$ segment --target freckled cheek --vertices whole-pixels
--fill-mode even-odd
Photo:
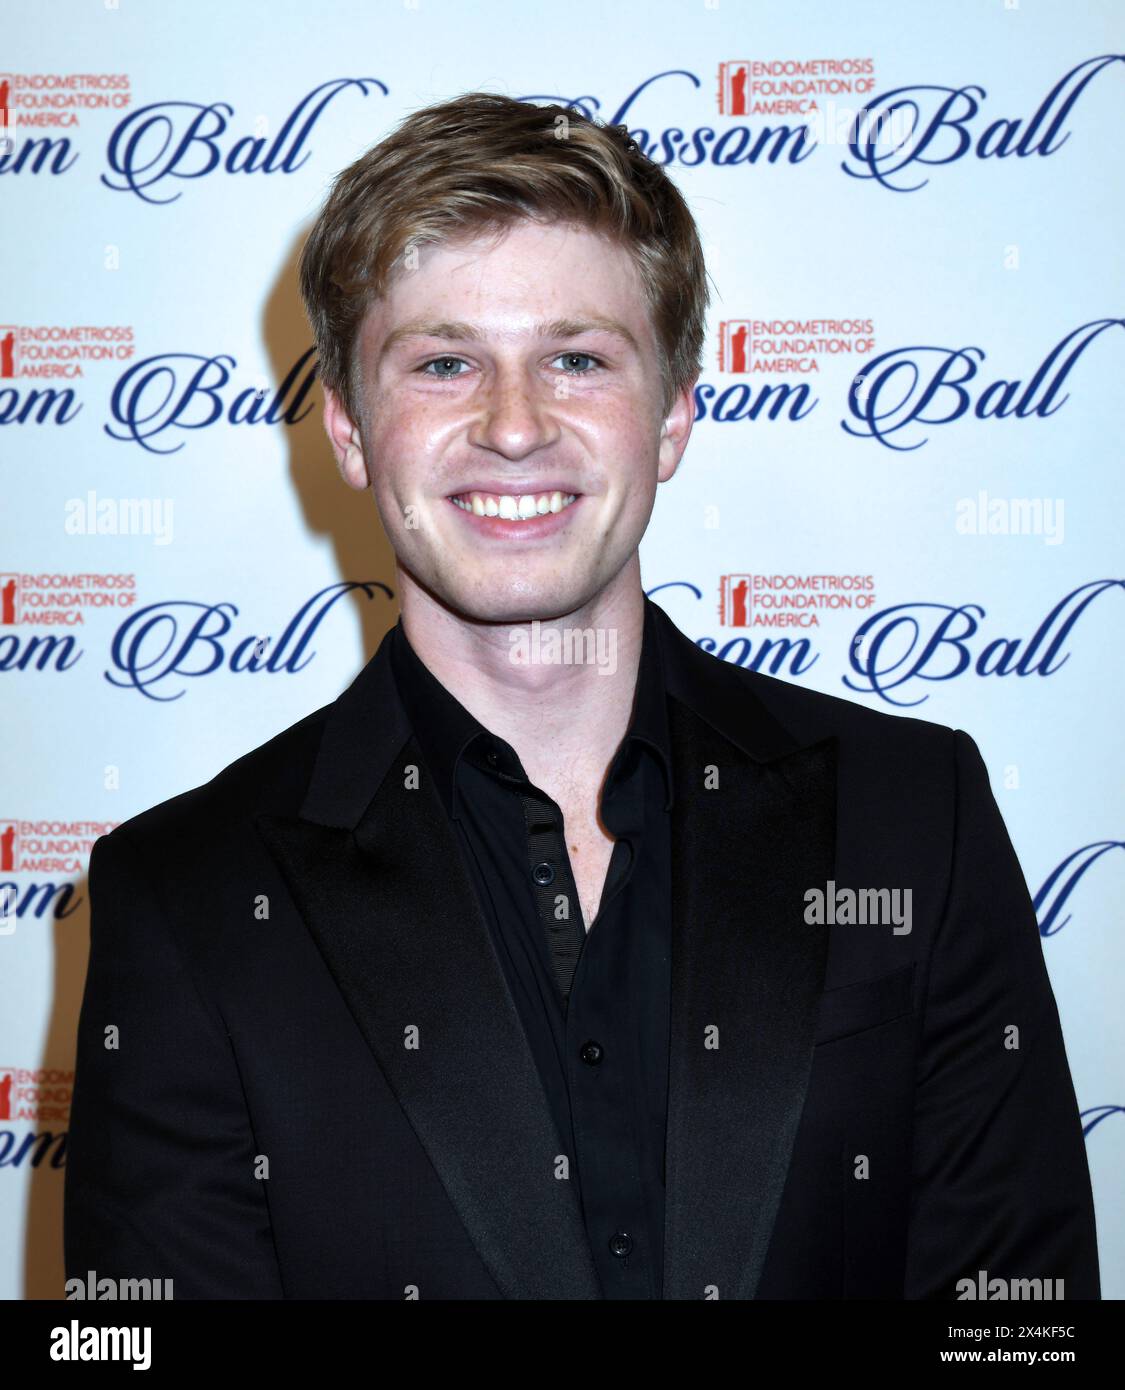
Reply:
[[[437,428],[434,422],[415,419],[377,429],[372,441],[372,451],[379,474],[392,483],[396,491],[409,493],[417,489],[427,490],[430,482],[440,465],[443,451],[447,446],[450,436],[449,428]]]
[[[609,409],[597,409],[575,410],[561,417],[564,425],[569,423],[592,457],[605,463],[608,471],[616,473],[622,465],[647,459],[653,448],[651,425],[646,418],[623,405]]]
[[[596,459],[600,459],[613,486],[623,492],[634,493],[647,482],[649,473],[653,474],[652,484],[655,488],[655,473],[658,454],[658,446],[649,422],[636,414],[624,414],[598,432],[590,450]]]

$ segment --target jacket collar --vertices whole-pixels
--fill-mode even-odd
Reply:
[[[398,693],[391,650],[399,641],[400,622],[386,633],[372,658],[331,706],[310,781],[300,812],[300,818],[331,826],[355,829],[395,758],[411,735],[411,722]],[[650,659],[649,673],[671,695],[755,761],[768,761],[796,748],[798,743],[747,688],[737,668],[706,653],[681,632],[660,606],[646,596],[643,660]],[[638,729],[668,756],[667,725],[650,703],[638,708]],[[411,658],[437,683],[412,651]]]
[[[462,759],[472,760],[487,773],[490,769],[484,761],[487,750],[495,754],[499,770],[515,777],[520,769],[518,756],[511,746],[489,730],[445,688],[414,651],[400,619],[388,636],[388,655],[400,701],[405,706],[447,813],[455,819],[460,816],[458,770]],[[671,752],[657,606],[646,599],[640,659],[633,711],[619,756],[623,764],[631,743],[643,743],[655,755],[664,779],[666,809],[670,809],[672,797]]]
[[[259,816],[255,821],[336,984],[501,1294],[512,1299],[597,1299],[600,1290],[573,1185],[556,1177],[561,1146],[515,1006],[436,788],[411,774],[421,755],[395,694],[386,640],[332,709],[299,817]],[[835,740],[801,747],[763,707],[738,671],[697,649],[653,606],[667,680],[673,771],[672,957],[664,1286],[665,1299],[752,1298],[761,1278],[807,1088],[827,949],[827,928],[804,923],[804,893],[834,876],[836,791]],[[404,1048],[404,1028],[414,1030],[421,1045]]]

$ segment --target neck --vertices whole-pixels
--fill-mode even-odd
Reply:
[[[400,569],[398,577],[404,630],[412,648],[432,673],[483,725],[514,748],[532,783],[561,803],[596,796],[630,721],[643,637],[644,603],[636,555],[615,580],[580,609],[539,623],[478,622],[449,611]],[[512,652],[531,652],[531,661],[514,662]],[[587,644],[577,639],[575,628],[594,634]],[[600,661],[580,660],[582,651],[593,652]]]

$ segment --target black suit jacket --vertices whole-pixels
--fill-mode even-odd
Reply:
[[[425,768],[415,791],[405,770],[421,758],[394,696],[385,643],[342,696],[194,789],[136,817],[95,843],[90,866],[92,952],[82,1012],[65,1190],[67,1277],[172,1278],[175,1297],[589,1299],[601,1297],[572,1183],[557,1176],[558,1137],[484,920]],[[665,1298],[954,1298],[959,1277],[1062,1279],[1069,1299],[1099,1297],[1095,1229],[1083,1136],[1032,905],[975,745],[963,731],[873,711],[733,666],[702,652],[658,612],[674,748],[672,1012],[666,1162]],[[838,887],[911,889],[913,928],[806,922],[807,891]]]

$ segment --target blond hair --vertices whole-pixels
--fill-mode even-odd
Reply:
[[[576,224],[606,236],[625,249],[640,273],[657,344],[665,413],[680,390],[693,384],[701,369],[708,293],[704,260],[696,225],[682,195],[660,166],[643,154],[623,126],[607,126],[561,104],[536,105],[496,94],[471,92],[410,114],[386,137],[339,174],[302,250],[299,263],[299,288],[314,337],[321,381],[339,397],[353,422],[362,420],[357,335],[369,305],[386,293],[391,273],[407,250],[507,226],[520,218]]]

